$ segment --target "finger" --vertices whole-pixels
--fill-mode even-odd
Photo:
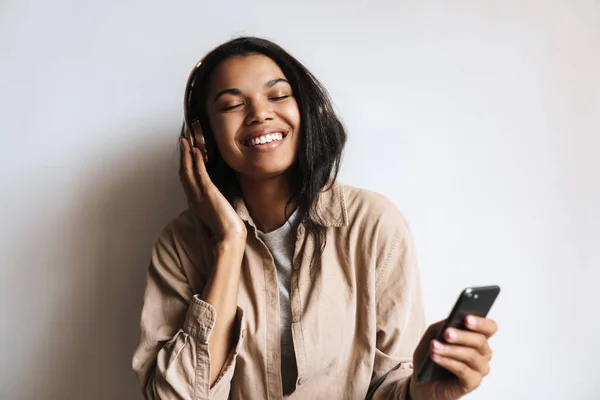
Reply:
[[[186,155],[190,153],[187,149],[187,139],[180,137],[179,140],[180,159],[178,160],[180,161],[179,166],[179,175],[181,182],[184,186],[187,186],[187,183],[185,177],[186,176],[185,171],[186,159],[185,161]]]
[[[498,330],[498,326],[496,322],[490,319],[486,318],[479,317],[472,315],[470,315],[465,318],[465,323],[467,328],[475,332],[478,332],[483,334],[489,338],[493,336]]]
[[[194,172],[196,180],[200,185],[200,189],[204,194],[212,182],[208,174],[204,160],[204,158],[201,152],[198,148],[193,148],[194,164],[195,165]]]
[[[198,192],[196,180],[194,174],[194,170],[192,157],[191,152],[191,147],[188,140],[185,138],[180,139],[181,147],[181,154],[180,169],[179,173],[181,182],[187,197],[190,199],[194,198]]]
[[[457,345],[444,344],[436,340],[432,340],[431,349],[432,354],[440,355],[440,356],[453,359],[465,363],[470,368],[478,372],[485,377],[488,374],[490,369],[489,364],[489,360],[473,348]]]
[[[449,328],[444,333],[444,338],[448,344],[452,344],[459,345],[476,349],[481,354],[491,359],[491,349],[489,345],[487,337],[483,334],[459,329]]]

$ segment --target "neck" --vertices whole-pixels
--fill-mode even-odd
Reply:
[[[238,176],[238,180],[240,185],[245,204],[257,228],[261,231],[267,233],[272,231],[280,227],[286,222],[290,215],[297,206],[297,199],[292,199],[295,194],[290,182],[289,174],[286,173],[275,177],[263,179],[257,179],[246,177]]]

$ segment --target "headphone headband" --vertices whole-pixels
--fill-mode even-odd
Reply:
[[[198,70],[201,65],[204,58],[197,62],[195,66],[190,73],[187,81],[185,90],[184,99],[184,124],[190,125],[191,121],[189,119],[189,111],[191,99],[192,90],[194,86],[197,73]]]

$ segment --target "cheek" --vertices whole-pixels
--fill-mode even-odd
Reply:
[[[300,109],[298,108],[298,104],[294,101],[295,102],[290,102],[290,103],[286,109],[286,113],[291,122],[295,125],[300,125]]]
[[[220,116],[216,118],[211,118],[211,121],[210,121],[216,144],[222,153],[227,152],[232,145],[235,138],[237,127],[238,126],[234,120],[228,116]]]
[[[300,125],[300,114],[298,106],[295,101],[290,103],[286,104],[282,111],[282,115],[286,118],[287,122],[294,127],[297,132]]]

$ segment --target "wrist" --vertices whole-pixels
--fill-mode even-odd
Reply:
[[[229,237],[218,242],[215,247],[215,255],[217,259],[225,257],[230,258],[237,258],[242,259],[244,252],[246,243],[245,238],[237,237]]]
[[[223,234],[218,240],[218,244],[221,245],[226,246],[230,248],[235,247],[240,247],[245,248],[246,241],[247,237],[247,232],[245,228],[241,230],[240,229],[236,230],[230,230]]]

